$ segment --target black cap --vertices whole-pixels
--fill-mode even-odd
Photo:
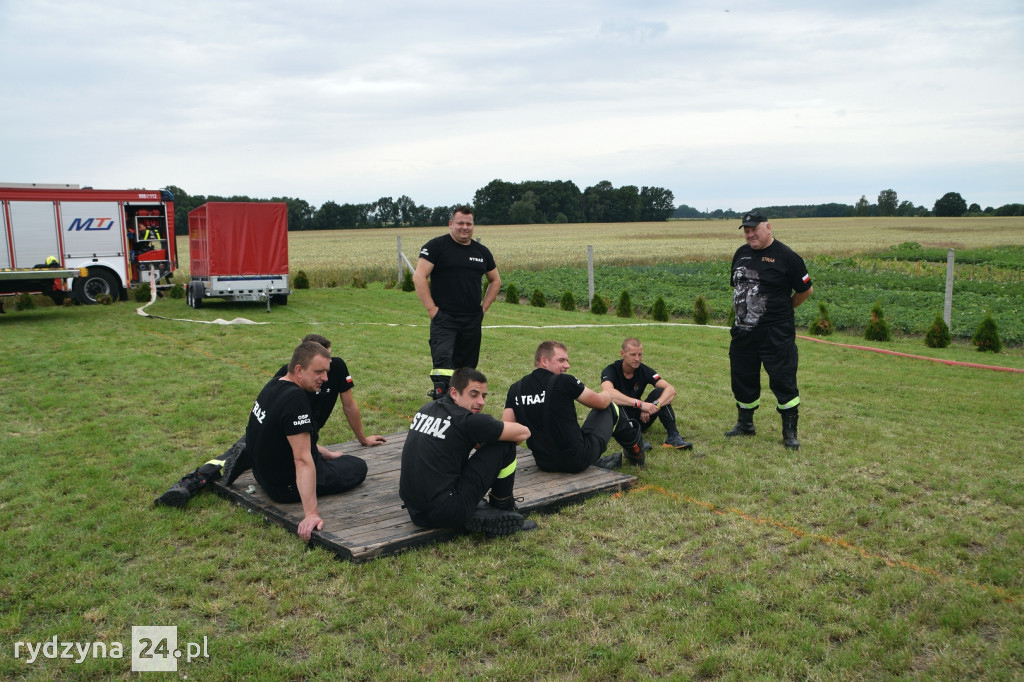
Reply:
[[[763,222],[767,222],[767,219],[761,211],[757,210],[752,210],[744,215],[742,222],[738,229],[745,227],[755,227]]]

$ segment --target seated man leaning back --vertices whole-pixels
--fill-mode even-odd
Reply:
[[[298,527],[298,535],[308,541],[312,531],[323,529],[323,522],[319,515],[317,496],[346,492],[362,483],[367,473],[366,463],[360,458],[331,451],[317,444],[319,428],[313,418],[309,396],[317,391],[326,379],[331,365],[331,353],[319,343],[303,342],[294,351],[285,376],[272,378],[260,392],[251,411],[246,431],[246,448],[251,457],[254,477],[270,498],[279,503],[302,502],[304,517]]]
[[[513,493],[516,464],[516,443],[530,437],[529,429],[518,423],[501,421],[481,413],[488,395],[486,376],[473,368],[459,368],[453,372],[447,394],[441,399],[424,404],[414,416],[403,447],[399,488],[399,494],[412,520],[416,525],[429,528],[465,528],[472,531],[483,531],[489,536],[507,535],[522,530],[535,528],[537,524],[526,520],[516,509]],[[489,502],[481,501],[489,489]]]
[[[612,436],[628,452],[638,456],[643,453],[644,442],[639,422],[630,419],[613,404],[607,394],[594,392],[566,371],[570,368],[566,345],[557,341],[543,341],[535,352],[535,369],[508,389],[502,420],[526,425],[532,434],[527,443],[539,468],[545,471],[577,473],[592,465],[608,469],[616,468],[621,465],[622,455],[618,452],[602,457]],[[575,401],[592,409],[581,427],[578,422]]]

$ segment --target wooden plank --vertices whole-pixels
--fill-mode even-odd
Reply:
[[[317,503],[326,529],[314,532],[310,544],[323,547],[344,559],[359,562],[452,538],[466,532],[459,529],[424,529],[412,523],[398,496],[401,454],[407,432],[389,435],[385,444],[377,447],[364,447],[355,442],[332,445],[327,448],[364,458],[368,466],[368,476],[361,486],[344,494],[321,497]],[[592,467],[576,475],[539,471],[530,451],[520,448],[517,453],[516,496],[523,498],[519,506],[523,512],[549,511],[596,494],[625,490],[636,485],[636,476]],[[251,472],[245,472],[229,487],[219,481],[212,484],[218,494],[262,515],[276,524],[295,532],[303,516],[301,503],[279,504],[270,500],[255,482]]]

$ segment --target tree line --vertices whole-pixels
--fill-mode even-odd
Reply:
[[[757,207],[772,219],[888,216],[909,217],[1018,216],[1024,215],[1024,204],[1013,203],[994,208],[990,206],[983,209],[976,202],[968,205],[959,192],[949,192],[937,199],[931,210],[921,205],[915,206],[911,201],[899,201],[897,192],[891,188],[880,192],[876,203],[872,204],[863,194],[856,204],[829,203],[813,205],[796,205]],[[744,214],[731,210],[700,211],[684,204],[676,209],[671,217],[678,218],[739,219]]]
[[[582,190],[572,181],[528,181],[513,183],[496,179],[476,191],[473,202],[477,224],[510,224],[662,221],[670,217],[675,209],[673,193],[665,188],[627,185],[616,188],[607,180]],[[283,197],[263,199],[240,195],[225,197],[213,195],[191,195],[179,187],[170,184],[167,188],[175,197],[175,234],[188,234],[188,213],[206,202],[271,201],[285,203],[287,207],[289,230],[323,230],[398,227],[446,226],[455,205],[430,207],[418,204],[405,194],[397,198],[383,197],[372,203],[353,204],[328,201],[318,208],[299,198]]]

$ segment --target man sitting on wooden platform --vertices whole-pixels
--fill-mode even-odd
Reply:
[[[318,342],[304,342],[294,350],[286,376],[271,379],[260,392],[251,411],[246,432],[246,448],[251,457],[254,477],[270,498],[279,503],[302,502],[304,514],[297,531],[302,540],[310,540],[311,531],[323,529],[323,522],[318,513],[317,496],[346,492],[362,483],[367,473],[366,462],[360,458],[331,451],[317,444],[319,428],[313,419],[309,394],[315,393],[326,380],[331,364],[331,353]]]
[[[516,508],[513,492],[516,464],[516,444],[530,437],[529,428],[514,422],[503,422],[481,413],[488,395],[486,376],[473,368],[459,368],[453,372],[447,397],[424,404],[413,418],[402,452],[399,494],[414,524],[428,528],[465,528],[471,531],[484,531],[490,538],[536,527],[536,523],[526,521]],[[489,489],[489,502],[482,501]]]
[[[509,388],[503,413],[503,421],[525,424],[533,433],[527,444],[539,468],[544,471],[579,473],[592,465],[607,469],[615,469],[621,465],[622,455],[618,452],[601,457],[613,436],[626,453],[640,455],[648,445],[643,438],[640,424],[618,410],[607,393],[598,393],[588,388],[577,378],[567,373],[570,366],[566,346],[561,342],[549,340],[541,343],[535,353],[535,370]],[[575,401],[592,409],[581,427],[578,423]]]

